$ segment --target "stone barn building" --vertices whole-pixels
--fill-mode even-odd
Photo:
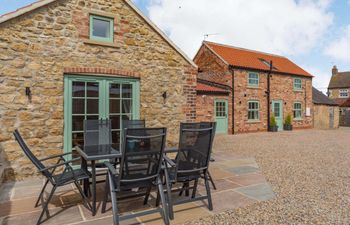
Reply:
[[[269,121],[273,114],[276,118],[279,130],[283,130],[283,123],[287,115],[291,115],[293,119],[293,127],[296,129],[313,127],[312,110],[312,80],[313,76],[295,64],[285,57],[271,54],[244,49],[205,41],[194,58],[194,62],[198,65],[199,69],[198,79],[213,83],[208,85],[218,88],[218,84],[222,85],[224,90],[229,92],[224,96],[207,92],[205,98],[201,99],[197,94],[197,111],[203,113],[204,110],[207,118],[217,121],[217,130],[223,133],[237,133],[267,131],[269,127]],[[206,102],[205,106],[203,103],[204,99]],[[215,114],[215,110],[220,113]]]
[[[315,88],[313,88],[313,99],[314,107],[313,114],[314,124],[314,128],[321,129],[330,129],[339,128],[339,107],[337,103]]]
[[[179,123],[187,121],[195,121],[195,111],[197,66],[177,47],[148,19],[128,0],[102,0],[96,1],[74,0],[42,0],[0,17],[0,155],[2,167],[6,167],[6,174],[9,179],[35,175],[36,171],[14,140],[12,133],[17,127],[38,158],[54,154],[72,151],[74,146],[83,142],[83,119],[108,118],[112,119],[113,143],[119,143],[121,120],[126,119],[145,119],[147,126],[154,127],[163,126],[168,128],[168,145],[177,144]]]

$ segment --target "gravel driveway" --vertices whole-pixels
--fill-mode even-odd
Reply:
[[[215,151],[229,151],[240,156],[255,157],[265,177],[272,187],[277,197],[273,200],[257,203],[244,208],[228,211],[190,223],[193,224],[350,224],[350,128],[342,128],[338,130],[306,130],[289,132],[245,134],[230,136],[217,136],[215,144]]]

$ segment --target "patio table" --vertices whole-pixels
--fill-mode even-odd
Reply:
[[[116,149],[111,145],[92,145],[88,146],[76,146],[75,148],[82,158],[81,167],[87,169],[88,165],[87,166],[87,161],[91,161],[91,170],[92,188],[91,192],[92,202],[92,215],[95,216],[96,212],[96,161],[100,160],[104,160],[121,158],[122,153],[118,150],[120,149]],[[88,180],[84,180],[84,190],[85,194],[87,194],[89,185],[89,180],[87,179]]]

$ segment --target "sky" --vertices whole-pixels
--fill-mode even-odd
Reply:
[[[337,65],[339,71],[350,71],[350,0],[223,0],[132,0],[141,11],[155,23],[178,46],[192,59],[204,39],[210,41],[271,53],[282,55],[290,59],[314,76],[313,85],[325,93],[329,82],[333,65]],[[34,0],[0,0],[0,15],[34,2]]]

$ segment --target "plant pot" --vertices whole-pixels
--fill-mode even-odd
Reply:
[[[277,132],[278,130],[278,126],[277,125],[275,126],[270,126],[269,131],[272,132]]]
[[[286,125],[285,123],[284,128],[284,130],[289,131],[291,131],[293,129],[293,125]]]

